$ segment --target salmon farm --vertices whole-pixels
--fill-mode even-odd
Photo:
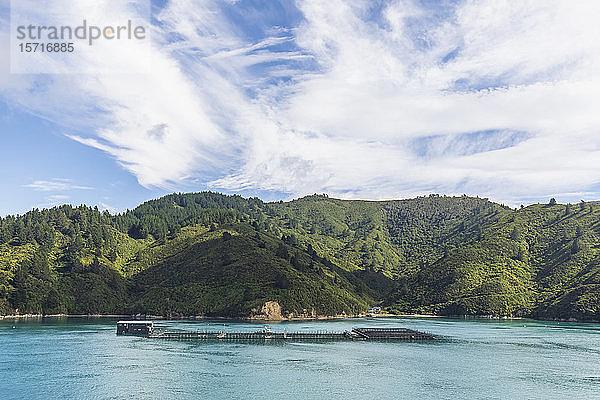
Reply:
[[[358,327],[349,331],[337,332],[324,331],[302,332],[276,332],[265,326],[262,330],[251,332],[205,331],[166,331],[155,329],[151,321],[119,321],[117,325],[117,335],[128,335],[141,336],[153,339],[198,340],[244,341],[263,340],[313,341],[317,340],[384,341],[429,341],[437,339],[433,334],[404,328],[378,328]]]

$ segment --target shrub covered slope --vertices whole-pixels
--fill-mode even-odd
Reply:
[[[171,316],[195,315],[245,317],[260,314],[264,303],[275,300],[291,317],[363,313],[370,305],[380,304],[395,312],[458,315],[530,316],[544,318],[600,319],[600,204],[586,202],[574,205],[537,204],[515,210],[480,198],[431,195],[414,199],[375,202],[338,200],[319,194],[287,202],[265,203],[259,199],[205,192],[188,194],[175,194],[141,204],[138,208],[115,216],[94,208],[63,206],[0,219],[0,314],[25,313],[138,313]]]

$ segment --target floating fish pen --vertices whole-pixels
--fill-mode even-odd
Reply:
[[[405,328],[355,328],[350,331],[338,332],[321,331],[307,332],[276,332],[266,327],[261,330],[253,332],[202,331],[168,331],[154,330],[153,326],[144,325],[148,328],[145,333],[139,332],[134,333],[129,330],[117,329],[117,334],[144,336],[153,339],[199,340],[242,341],[273,340],[304,341],[319,341],[323,340],[330,341],[354,340],[375,341],[410,341],[435,340],[435,335]],[[132,320],[129,324],[136,324]]]

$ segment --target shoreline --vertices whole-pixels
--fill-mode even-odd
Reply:
[[[341,315],[333,316],[297,317],[277,319],[270,319],[251,317],[242,318],[234,317],[212,316],[191,316],[169,317],[154,315],[108,314],[30,314],[0,315],[0,321],[7,320],[22,320],[51,318],[56,319],[79,318],[93,318],[126,319],[139,320],[143,319],[154,320],[203,320],[207,319],[216,320],[231,320],[260,323],[271,323],[313,321],[327,321],[339,319],[343,319],[386,318],[427,318],[432,319],[441,318],[467,320],[522,320],[527,319],[535,321],[564,322],[587,324],[588,323],[600,323],[600,321],[590,320],[584,320],[553,318],[507,317],[469,315],[455,316],[427,314],[385,314],[380,314]]]
[[[408,317],[419,318],[443,318],[447,316],[427,314],[385,314],[380,314],[338,315],[333,316],[293,317],[272,319],[253,317],[240,318],[238,317],[214,316],[201,316],[203,315],[193,316],[169,317],[157,315],[139,315],[123,314],[28,314],[0,315],[0,320],[9,319],[31,319],[54,318],[121,318],[138,319],[161,320],[193,320],[212,319],[237,320],[253,322],[254,321],[258,322],[263,321],[274,322],[297,321],[309,321],[360,318],[404,318]]]

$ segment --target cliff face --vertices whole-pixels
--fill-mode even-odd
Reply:
[[[268,301],[260,308],[254,308],[250,317],[250,319],[266,320],[271,321],[280,321],[289,318],[282,316],[282,309],[278,302],[274,301]]]

